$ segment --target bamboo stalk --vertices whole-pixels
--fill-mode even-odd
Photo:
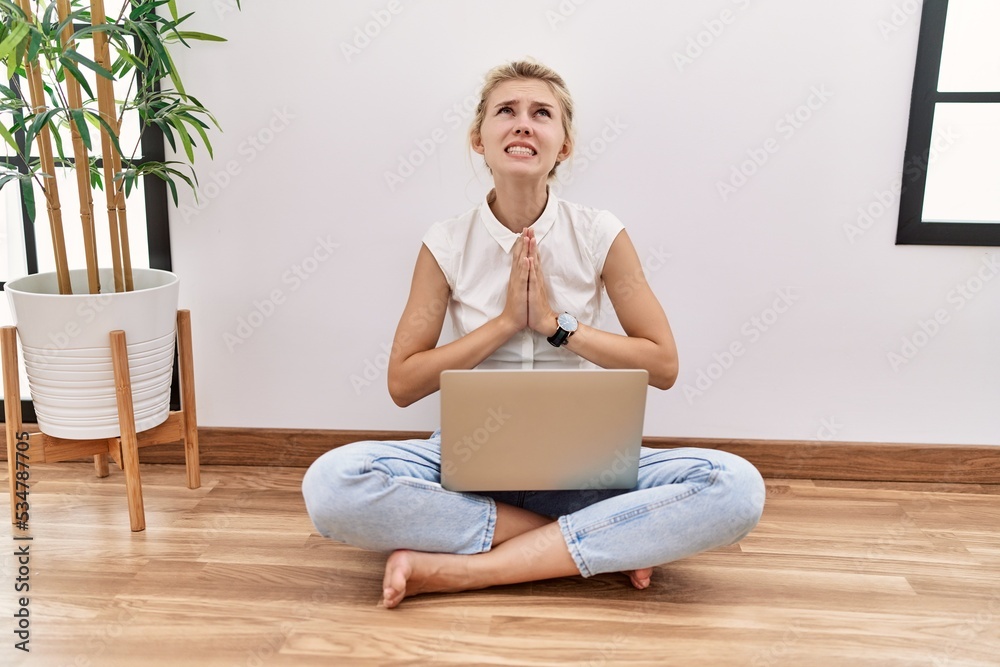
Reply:
[[[124,181],[121,181],[116,189],[115,203],[117,211],[123,268],[125,287],[125,291],[133,291],[134,288],[132,266],[131,262],[124,188]],[[115,162],[115,172],[118,173],[122,170],[121,156],[116,152],[114,156]],[[116,129],[120,131],[120,124]]]
[[[116,190],[115,204],[118,216],[120,243],[122,258],[125,287],[125,291],[133,291],[134,287],[128,231],[128,223],[126,209],[126,200],[124,192],[124,181],[120,181],[120,185]],[[122,169],[122,159],[120,154],[115,152],[114,156],[116,173],[120,173]],[[106,38],[103,45],[104,58],[110,65],[110,55]],[[117,116],[114,125],[116,132],[120,138],[121,116]],[[123,5],[122,14],[126,11]],[[103,11],[103,0],[101,0]]]
[[[70,122],[71,127],[81,216],[89,290],[91,294],[100,293],[100,288],[93,211],[93,201],[90,180],[88,152],[78,128],[75,122]],[[83,109],[80,83],[67,73],[66,84],[69,103],[72,109]],[[64,48],[69,49],[74,48],[73,31],[71,24],[64,28],[62,36]],[[58,0],[58,14],[61,21],[65,21],[70,13],[70,0]]]
[[[101,126],[101,140],[107,211],[108,215],[115,291],[120,292],[125,290],[122,261],[122,248],[119,231],[118,211],[116,203],[117,191],[114,180],[115,168],[115,151],[107,129]],[[99,113],[118,136],[118,131],[114,106],[113,82],[101,76],[97,76],[97,93]],[[103,32],[94,32],[93,37],[95,61],[104,68],[110,70],[107,39]],[[105,12],[103,0],[91,0],[91,20],[93,26],[105,24]]]
[[[52,176],[42,189],[45,194],[54,251],[58,286],[61,295],[72,293],[69,275],[65,241],[63,232],[60,201],[49,128],[46,123],[38,134],[39,154],[43,172]],[[33,113],[43,113],[46,109],[43,84],[40,69],[25,57],[25,65]],[[29,0],[18,0],[20,8],[24,11],[29,21],[33,20]]]

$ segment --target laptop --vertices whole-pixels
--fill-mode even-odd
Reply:
[[[444,370],[441,375],[441,484],[447,490],[467,492],[635,488],[637,481],[649,372],[639,369],[591,369],[478,370]]]

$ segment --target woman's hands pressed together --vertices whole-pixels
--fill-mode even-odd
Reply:
[[[502,315],[517,332],[527,327],[546,335],[552,335],[556,329],[556,314],[551,308],[533,229],[529,228],[525,229],[512,248],[512,261],[510,278],[507,291],[507,300]]]
[[[554,334],[556,330],[556,314],[553,310],[547,292],[546,284],[538,252],[538,248],[533,229],[529,228],[524,231],[526,238],[528,267],[529,271],[528,282],[528,326],[532,329],[547,336]]]

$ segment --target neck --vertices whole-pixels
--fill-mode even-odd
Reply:
[[[548,188],[546,182],[526,184],[496,181],[494,192],[488,201],[491,209],[501,224],[515,233],[520,233],[526,228],[532,225],[541,215],[544,210],[548,200]]]

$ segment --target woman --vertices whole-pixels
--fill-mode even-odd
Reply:
[[[389,392],[396,403],[404,407],[438,390],[440,373],[447,369],[559,366],[647,369],[652,386],[668,390],[677,379],[677,351],[665,313],[645,280],[639,258],[622,224],[612,214],[557,200],[546,185],[573,150],[573,104],[563,81],[554,71],[534,62],[515,62],[495,68],[487,76],[469,138],[472,150],[483,156],[496,184],[484,203],[461,216],[435,224],[425,236],[416,263],[408,301],[398,326],[388,369]],[[452,592],[563,576],[622,571],[638,589],[649,587],[653,566],[741,540],[757,524],[763,507],[764,484],[757,470],[745,460],[725,452],[698,449],[642,450],[636,489],[474,494],[450,492],[440,486],[440,433],[427,440],[353,443],[328,452],[315,462],[304,476],[303,491],[310,516],[322,535],[371,550],[390,551],[383,580],[383,605],[393,609],[407,596],[425,592]],[[626,336],[597,330],[602,287],[607,291]],[[459,334],[453,342],[437,347],[447,305]]]

